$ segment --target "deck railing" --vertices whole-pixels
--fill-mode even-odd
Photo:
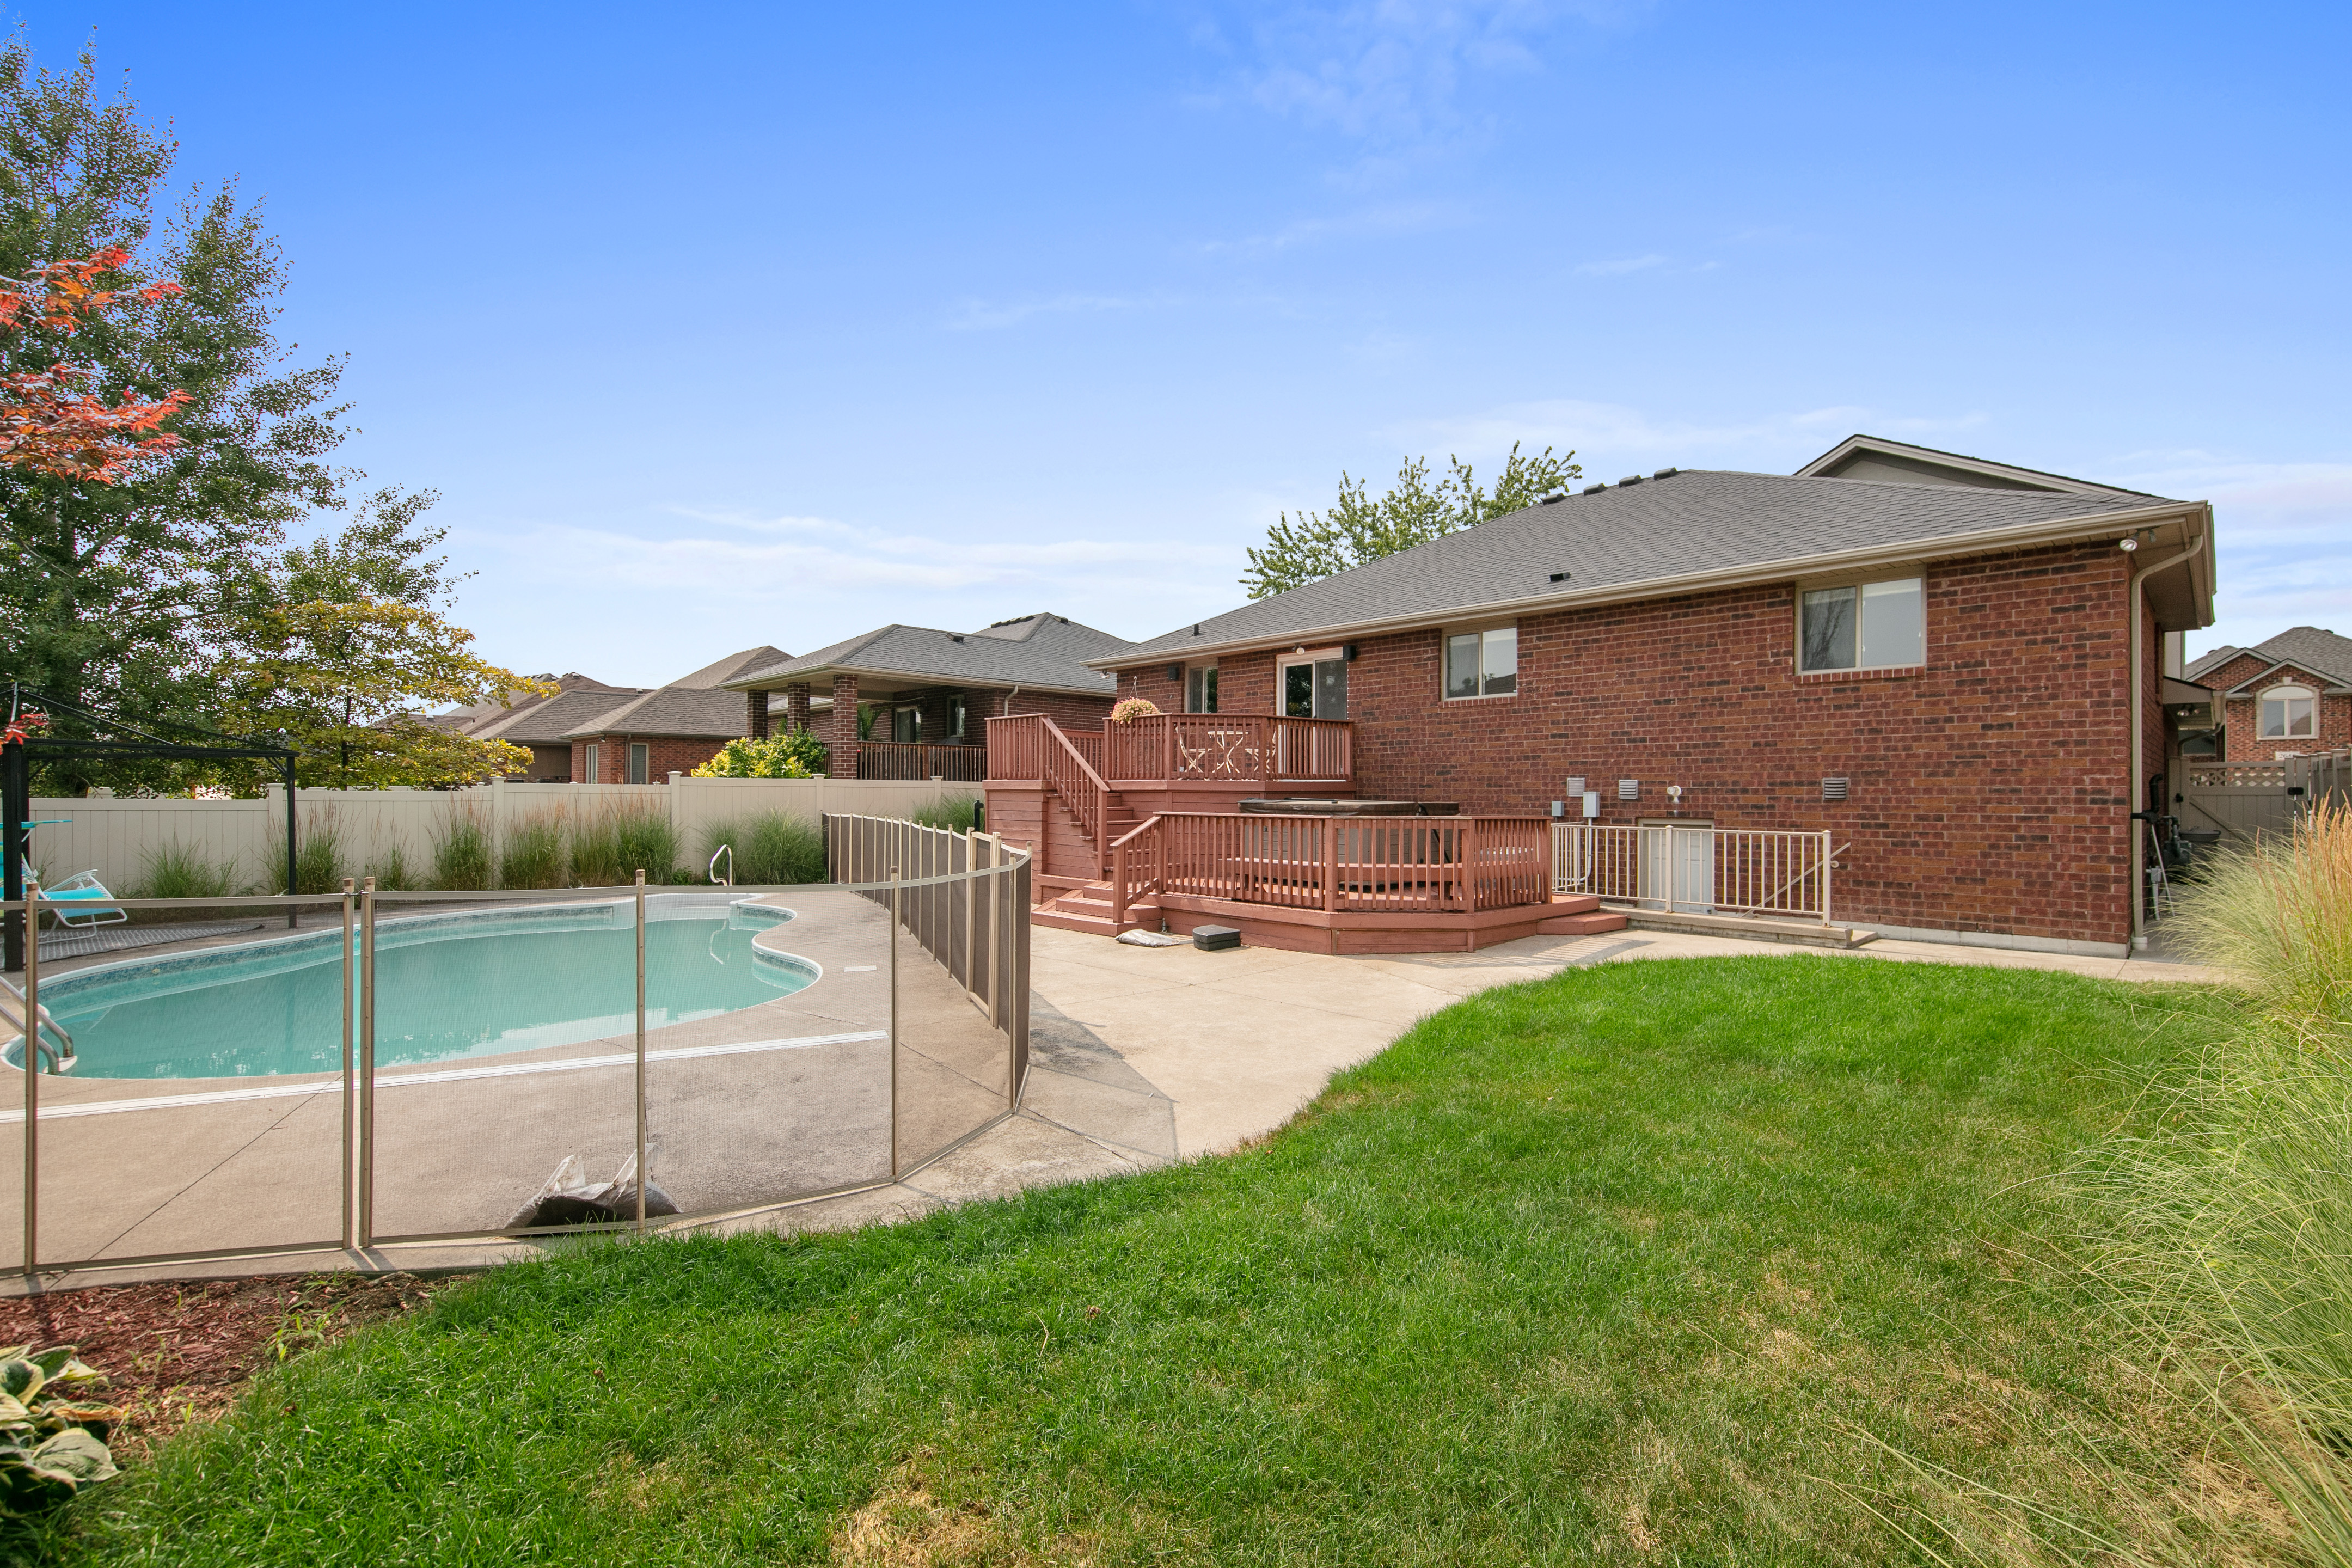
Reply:
[[[967,782],[982,782],[988,777],[988,748],[981,746],[896,742],[861,742],[856,758],[856,777],[863,779],[886,780],[925,780],[932,778]]]
[[[1100,774],[1061,729],[1051,719],[1040,719],[1044,734],[1042,775],[1047,787],[1066,805],[1089,846],[1098,854],[1104,844],[1103,830],[1108,790]]]
[[[1158,893],[1338,912],[1469,911],[1542,904],[1549,900],[1545,817],[1371,818],[1165,812],[1138,827],[1112,847],[1111,878],[1115,917],[1138,897]]]
[[[1559,893],[1598,895],[1604,902],[1658,911],[1766,915],[1830,921],[1835,849],[1831,832],[1723,829],[1702,826],[1567,824],[1551,826],[1552,889]]]
[[[1261,788],[1272,784],[1327,784],[1339,788],[1353,787],[1352,725],[1347,721],[1254,715],[1157,714],[1120,723],[1106,722],[1099,731],[1063,729],[1066,739],[1114,790],[1124,784],[1182,781]],[[986,776],[994,779],[1043,779],[1046,720],[1039,714],[989,719]]]

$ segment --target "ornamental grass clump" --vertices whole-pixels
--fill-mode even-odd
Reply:
[[[71,1345],[34,1353],[28,1345],[0,1348],[0,1515],[18,1519],[47,1512],[68,1500],[82,1487],[107,1479],[118,1473],[105,1438],[125,1414],[121,1407],[84,1397],[104,1384],[104,1376],[77,1359]]]
[[[344,871],[344,850],[340,823],[332,806],[305,814],[296,847],[294,871],[294,889],[302,895],[339,892]],[[272,841],[269,883],[260,890],[282,894],[288,888],[287,848],[282,836]]]
[[[669,883],[679,858],[677,836],[665,808],[608,804],[593,816],[573,820],[571,836],[572,877],[575,885],[588,887],[629,885],[636,870],[645,869],[649,883]]]
[[[234,861],[214,862],[197,847],[186,846],[175,839],[145,854],[143,880],[127,896],[144,899],[200,899],[230,897],[237,892]]]
[[[2336,803],[2307,814],[2287,835],[2220,859],[2202,884],[2182,894],[2177,922],[2187,949],[2221,970],[2243,993],[2236,1026],[2189,1070],[2158,1081],[2160,1132],[2116,1143],[2097,1184],[2116,1224],[2100,1269],[2146,1342],[2151,1364],[2191,1365],[2216,1426],[2288,1508],[2303,1548],[2319,1563],[2352,1564],[2352,811]]]
[[[478,809],[470,803],[456,803],[434,833],[432,847],[432,885],[437,890],[486,890],[493,887],[494,868],[489,833]]]
[[[742,820],[712,824],[702,830],[702,862],[707,866],[721,846],[732,847],[734,883],[753,886],[823,882],[828,878],[824,836],[814,823],[787,813],[774,810],[757,813]],[[719,868],[724,876],[728,862],[721,857]]]
[[[567,842],[567,814],[560,808],[533,815],[505,833],[499,858],[499,886],[512,889],[540,889],[569,886],[570,859]]]
[[[922,826],[959,833],[971,832],[977,820],[978,800],[972,795],[963,795],[946,799],[935,805],[919,807],[908,813],[908,819]]]

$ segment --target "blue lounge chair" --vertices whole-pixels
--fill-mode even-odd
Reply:
[[[49,887],[42,888],[40,895],[45,903],[50,904],[60,926],[78,930],[126,921],[129,918],[126,911],[111,904],[113,895],[101,885],[94,870],[85,870]]]

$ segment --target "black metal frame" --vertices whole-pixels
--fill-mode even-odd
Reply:
[[[98,724],[114,723],[145,738],[134,742],[37,738],[0,745],[0,862],[5,862],[2,898],[12,902],[25,899],[24,863],[28,846],[30,823],[29,765],[33,754],[115,757],[153,757],[180,760],[275,759],[282,764],[286,795],[289,897],[297,895],[298,824],[296,795],[296,751],[291,747],[207,746],[172,742],[59,701],[19,682],[12,684],[9,719],[13,721],[29,699],[52,710],[65,710]],[[24,915],[17,910],[5,915],[0,967],[12,973],[24,968]],[[288,908],[288,928],[297,926],[296,911]]]

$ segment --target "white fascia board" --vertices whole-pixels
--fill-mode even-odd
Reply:
[[[2026,547],[2123,533],[2177,521],[2186,529],[2192,519],[2204,521],[2202,548],[2189,563],[2210,562],[2212,553],[2210,504],[2169,501],[2157,505],[1925,541],[1912,540],[1842,552],[1658,578],[1579,592],[1553,593],[1510,600],[1459,605],[1369,621],[1295,629],[1286,633],[1199,643],[1082,661],[1087,667],[1115,670],[1297,645],[1337,641],[1475,619],[1612,605],[1796,579],[1801,576],[1922,561],[1957,559]]]

